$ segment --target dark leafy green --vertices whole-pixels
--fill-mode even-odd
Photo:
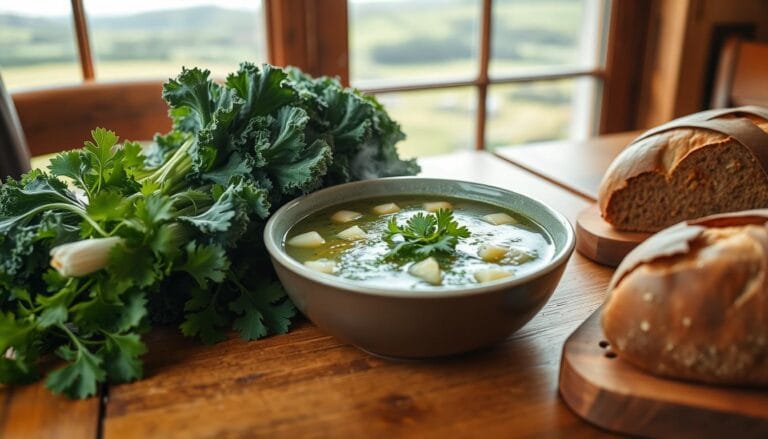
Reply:
[[[466,238],[470,236],[469,230],[454,220],[452,209],[439,209],[435,214],[420,212],[410,217],[404,226],[398,225],[395,216],[391,217],[384,233],[385,239],[390,242],[392,247],[389,252],[384,255],[385,259],[414,259],[421,260],[433,254],[442,253],[449,254],[453,252],[460,238]]]
[[[0,328],[0,383],[14,384],[32,381],[46,375],[46,384],[52,391],[80,399],[97,393],[100,383],[132,381],[143,376],[141,357],[147,349],[140,337],[154,323],[176,323],[184,334],[211,343],[224,339],[230,328],[249,340],[287,331],[295,311],[274,274],[260,237],[269,214],[286,201],[324,186],[364,178],[418,173],[416,162],[400,160],[394,145],[405,136],[377,101],[328,78],[312,78],[299,71],[245,63],[223,83],[212,82],[208,70],[185,69],[162,90],[173,122],[173,131],[159,136],[146,152],[135,142],[121,142],[114,132],[97,127],[82,148],[57,154],[46,171],[32,171],[18,181],[10,180],[0,186]],[[53,354],[64,364],[51,372],[40,365]]]

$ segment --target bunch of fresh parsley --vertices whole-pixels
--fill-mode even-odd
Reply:
[[[111,131],[96,128],[83,148],[62,153],[53,158],[47,172],[33,170],[18,181],[8,180],[0,189],[0,383],[14,384],[32,381],[47,373],[46,384],[52,391],[80,399],[97,393],[99,383],[131,381],[142,377],[141,355],[147,352],[140,335],[156,323],[177,323],[183,333],[209,343],[221,340],[230,327],[248,340],[286,331],[295,312],[275,277],[262,241],[263,226],[270,213],[293,197],[332,184],[370,177],[415,174],[419,166],[399,159],[394,145],[405,136],[377,101],[328,78],[314,79],[297,71],[245,63],[222,84],[212,81],[207,70],[185,69],[163,89],[174,124],[171,132],[158,136],[146,155],[137,143],[123,142]],[[78,277],[65,277],[50,267],[50,249],[62,244],[104,238],[120,241],[111,250],[103,269]],[[50,372],[41,366],[53,354],[65,362],[64,366]]]
[[[404,226],[399,226],[394,216],[390,218],[384,234],[385,238],[392,246],[389,252],[384,255],[385,259],[412,259],[421,260],[433,254],[442,253],[449,254],[453,252],[460,238],[470,237],[470,232],[465,226],[461,226],[454,219],[452,209],[439,209],[435,214],[419,212],[409,218]]]

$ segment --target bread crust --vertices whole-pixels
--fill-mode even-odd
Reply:
[[[598,192],[598,203],[602,216],[607,222],[616,225],[618,221],[613,217],[611,205],[614,196],[646,174],[657,174],[670,181],[675,171],[696,152],[724,145],[734,148],[747,148],[730,136],[716,131],[699,128],[676,128],[652,135],[633,142],[616,157],[607,170],[601,182]],[[764,132],[768,134],[768,120],[751,114],[737,116],[733,115],[723,116],[722,119],[742,118],[750,121]],[[642,231],[658,231],[640,228],[624,227],[623,230]],[[768,176],[763,181],[755,183],[768,186]],[[750,208],[768,207],[768,206],[751,206]],[[707,214],[717,213],[716,209]],[[760,146],[768,148],[768,144]]]
[[[716,216],[677,225],[655,235],[631,253],[615,273],[603,312],[603,328],[612,348],[625,360],[653,374],[674,378],[710,383],[736,385],[768,385],[768,209]]]

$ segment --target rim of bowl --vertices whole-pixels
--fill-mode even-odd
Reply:
[[[379,296],[413,298],[432,298],[466,296],[492,292],[502,288],[514,287],[547,274],[566,262],[575,248],[575,233],[571,224],[561,213],[535,198],[506,189],[486,184],[463,180],[408,176],[389,177],[356,181],[333,186],[301,196],[287,203],[272,214],[266,225],[263,236],[266,247],[271,256],[292,272],[298,275],[328,286],[356,293]],[[563,227],[566,237],[563,247],[544,265],[521,276],[508,279],[501,279],[481,284],[468,284],[468,286],[454,286],[443,289],[417,290],[397,288],[387,288],[361,285],[352,280],[344,279],[334,275],[317,272],[308,268],[287,254],[281,242],[276,242],[271,238],[278,222],[284,213],[310,198],[331,192],[349,191],[358,186],[364,186],[392,180],[412,180],[416,182],[441,182],[467,184],[504,192],[511,195],[527,199],[539,205]],[[327,206],[310,210],[307,216],[313,214]],[[448,196],[473,201],[471,198],[454,195]],[[409,192],[399,192],[392,195],[409,195]],[[539,224],[551,236],[552,231]]]

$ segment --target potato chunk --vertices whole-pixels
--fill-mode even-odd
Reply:
[[[515,264],[523,264],[530,261],[534,260],[538,256],[536,251],[534,250],[521,247],[514,247],[514,246],[509,249],[508,253],[511,261]]]
[[[400,207],[394,203],[386,203],[384,204],[378,205],[372,208],[373,213],[380,215],[391,214],[400,211]]]
[[[364,239],[366,239],[368,236],[365,231],[362,230],[359,226],[355,225],[344,230],[338,233],[337,236],[342,239],[348,241],[354,241]]]
[[[336,268],[336,264],[334,261],[326,259],[321,259],[317,260],[310,260],[303,263],[306,267],[318,272],[329,274],[333,274]]]
[[[434,285],[438,285],[441,283],[442,277],[441,271],[438,263],[432,256],[419,262],[414,264],[409,268],[408,273]]]
[[[501,259],[507,254],[508,250],[507,248],[496,245],[490,244],[484,244],[479,248],[478,252],[478,256],[482,259],[487,262],[493,262],[497,261]]]
[[[474,274],[475,279],[479,282],[482,283],[488,282],[512,276],[511,272],[499,269],[489,268],[491,269],[483,269],[476,272]]]
[[[346,210],[341,210],[331,215],[331,221],[335,223],[345,223],[353,221],[358,219],[362,217],[362,213]]]
[[[444,201],[437,201],[435,202],[426,202],[422,205],[424,209],[430,212],[436,212],[441,209],[452,209],[453,207],[451,203]]]
[[[518,223],[515,219],[509,215],[505,213],[496,213],[483,216],[483,219],[488,222],[495,225],[511,224]]]
[[[325,244],[325,241],[319,233],[315,231],[311,231],[301,234],[297,235],[287,241],[287,244],[294,247],[307,248],[316,248]]]

